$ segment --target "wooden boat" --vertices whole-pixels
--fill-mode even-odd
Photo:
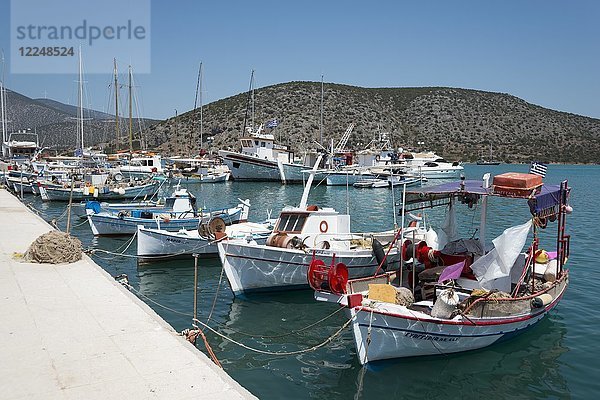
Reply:
[[[117,209],[113,208],[104,210],[96,206],[86,208],[88,221],[94,236],[107,235],[131,235],[137,233],[137,226],[141,225],[150,228],[171,231],[178,231],[182,229],[196,229],[204,218],[221,218],[228,225],[247,221],[250,204],[248,200],[241,200],[237,206],[228,208],[198,210],[195,197],[181,189],[182,194],[173,198],[169,198],[163,207],[146,207],[139,209]]]
[[[407,192],[403,213],[438,206],[448,208],[446,222],[437,240],[446,239],[436,244],[435,236],[418,241],[404,240],[401,246],[405,269],[360,279],[347,279],[342,266],[337,265],[335,272],[327,260],[309,268],[308,278],[318,300],[335,303],[345,308],[350,319],[358,357],[361,364],[392,358],[446,354],[478,349],[514,336],[532,327],[557,306],[568,285],[569,273],[564,267],[569,255],[570,237],[566,232],[566,215],[573,210],[568,204],[570,189],[565,180],[559,185],[542,185],[540,177],[527,174],[503,174],[494,178],[494,183],[490,188],[487,175],[485,181],[461,181]],[[496,197],[527,203],[532,218],[525,223],[507,229],[489,245],[485,242],[487,201]],[[459,239],[454,236],[453,215],[459,202],[471,206],[481,202],[482,213],[478,239]],[[540,248],[539,233],[551,224],[555,225],[547,231],[556,232],[554,252],[545,252]],[[523,252],[530,231],[534,232],[531,245]]]
[[[174,232],[163,229],[153,229],[139,225],[137,235],[137,256],[155,259],[157,258],[189,255],[194,253],[202,255],[218,255],[217,241],[225,239],[241,239],[253,244],[265,244],[273,228],[267,223],[263,224],[250,222],[243,222],[231,225],[226,225],[222,218],[217,217],[210,220],[201,222],[198,229],[188,230],[184,229]]]
[[[316,256],[328,263],[345,263],[350,277],[354,278],[372,275],[380,268],[395,269],[400,261],[398,249],[390,245],[396,233],[396,231],[353,233],[350,228],[350,215],[341,214],[332,208],[322,208],[315,206],[307,206],[308,194],[320,161],[320,156],[309,176],[299,207],[287,207],[282,210],[272,233],[264,245],[249,243],[245,240],[223,240],[218,243],[219,256],[233,292],[237,294],[259,291],[270,291],[308,288],[306,273],[311,262]]]

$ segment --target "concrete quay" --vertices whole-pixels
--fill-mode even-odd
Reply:
[[[15,252],[23,253],[38,236],[54,229],[4,189],[0,189],[0,397],[4,399],[192,399],[255,399],[253,395],[212,363],[210,359],[179,335],[147,305],[123,287],[87,256],[77,263],[56,265],[24,263],[12,257]]]

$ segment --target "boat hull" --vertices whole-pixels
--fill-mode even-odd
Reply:
[[[307,270],[313,258],[313,252],[310,248],[307,251],[266,246],[259,246],[237,241],[223,241],[218,244],[220,258],[234,294],[239,294],[257,291],[273,291],[291,289],[308,289],[307,276]],[[315,250],[315,257],[324,261],[325,265],[330,265],[335,254],[335,263],[341,262],[347,265],[350,279],[372,275],[376,272],[379,264],[370,250],[342,250],[332,249],[324,250]],[[395,268],[398,262],[398,258],[394,249],[388,257],[389,268]]]
[[[137,231],[137,226],[141,225],[147,228],[154,229],[161,229],[169,231],[178,231],[182,229],[191,230],[197,229],[202,217],[190,218],[137,218],[126,216],[121,218],[117,215],[89,214],[88,219],[92,233],[96,236],[121,235],[134,235]],[[211,217],[220,217],[228,224],[233,224],[239,222],[243,217],[243,212],[242,208],[233,208],[225,210],[221,213],[213,213]]]
[[[219,152],[223,159],[224,163],[226,164],[231,172],[231,176],[233,180],[248,181],[281,181],[281,177],[279,168],[276,162],[261,159],[257,157],[247,156],[238,153],[223,151]]]
[[[446,354],[474,350],[489,346],[501,340],[507,339],[519,334],[536,324],[557,305],[566,287],[566,282],[556,291],[554,300],[544,308],[534,309],[529,313],[504,317],[486,318],[463,318],[448,320],[426,317],[419,313],[404,312],[400,315],[385,309],[379,310],[361,306],[348,309],[349,316],[352,320],[352,330],[358,357],[361,364],[385,359]]]
[[[79,202],[89,200],[112,200],[142,198],[146,196],[152,196],[156,191],[158,187],[154,184],[148,184],[135,187],[126,188],[124,193],[117,193],[111,190],[103,193],[98,192],[98,196],[94,196],[94,193],[90,194],[85,194],[85,192],[79,188],[72,191],[72,200]],[[48,201],[69,201],[71,198],[71,190],[63,188],[55,188],[48,186],[40,186],[40,193],[43,200]]]
[[[194,254],[217,256],[218,252],[217,243],[212,239],[200,237],[199,235],[191,235],[185,232],[167,232],[150,229],[138,226],[137,245],[137,255],[141,257],[153,258],[168,257]],[[248,232],[258,244],[264,244],[266,241],[270,232],[266,232],[262,234],[252,234],[252,229],[248,228]],[[241,228],[238,224],[235,228]]]

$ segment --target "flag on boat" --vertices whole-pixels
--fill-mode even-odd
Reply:
[[[547,170],[547,165],[537,162],[532,162],[529,173],[537,175],[542,177],[543,178],[545,177]]]
[[[271,119],[266,123],[266,127],[269,128],[274,128],[278,126],[278,120],[276,119]]]

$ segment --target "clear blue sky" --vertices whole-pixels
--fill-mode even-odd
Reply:
[[[508,93],[547,108],[600,118],[600,1],[507,0],[503,1],[366,1],[342,0],[257,1],[151,1],[151,73],[137,75],[145,116],[163,118],[190,110],[193,106],[198,65],[201,60],[204,64],[205,103],[247,91],[251,68],[256,70],[255,81],[258,87],[295,80],[319,81],[322,73],[326,81],[368,87],[447,86]],[[8,74],[6,78],[8,87],[31,97],[43,97],[45,91],[49,98],[74,103],[76,75],[60,74]],[[107,74],[90,74],[86,78],[91,107],[104,110],[107,106],[112,59],[106,59]],[[0,2],[0,47],[8,53],[10,48],[9,1]],[[122,70],[130,60],[119,60]],[[102,0],[88,3],[101,6]]]

